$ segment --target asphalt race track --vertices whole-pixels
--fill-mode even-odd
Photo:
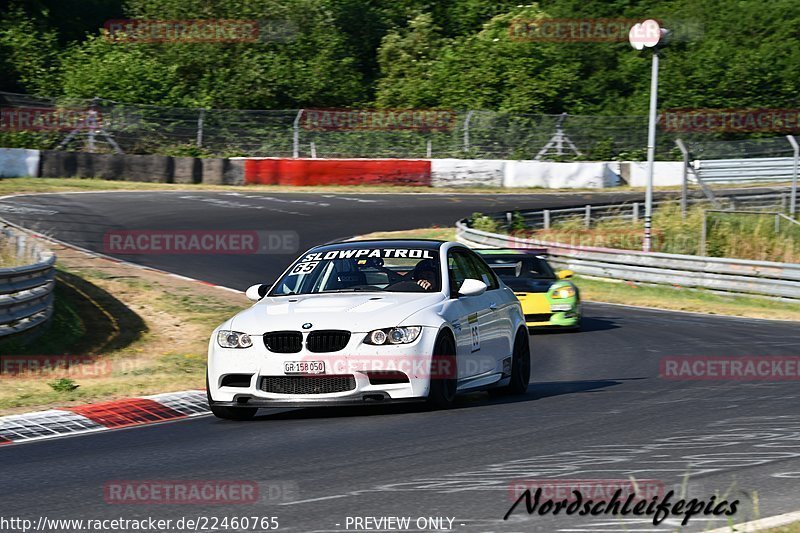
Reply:
[[[763,321],[666,312],[592,303],[585,305],[585,329],[577,333],[536,333],[531,336],[533,359],[531,383],[526,396],[504,400],[476,394],[461,398],[453,411],[427,412],[415,407],[308,410],[263,410],[255,422],[222,422],[211,417],[0,448],[0,505],[6,514],[29,518],[83,518],[278,517],[281,531],[354,531],[353,517],[411,517],[410,531],[417,531],[417,518],[450,517],[453,531],[672,531],[679,527],[680,517],[653,527],[652,517],[527,516],[522,505],[504,522],[514,484],[552,478],[576,480],[650,480],[700,499],[741,500],[734,522],[796,510],[800,459],[800,418],[797,382],[674,381],[659,377],[660,362],[665,356],[797,356],[800,340],[796,323]],[[104,232],[111,230],[250,229],[298,232],[302,248],[359,233],[449,224],[474,211],[486,212],[585,203],[591,195],[342,195],[159,192],[136,193],[51,194],[0,200],[0,217],[101,252]],[[110,505],[104,498],[103,486],[113,480],[241,480],[260,484],[259,502],[240,505]],[[293,255],[165,256],[128,255],[121,258],[240,289],[259,281],[272,279],[293,259]],[[726,526],[725,516],[712,521],[700,515],[691,519],[687,531]]]

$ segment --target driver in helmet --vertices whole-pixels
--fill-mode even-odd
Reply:
[[[411,280],[424,290],[428,291],[434,289],[436,282],[436,265],[433,259],[425,259],[416,264],[411,274]]]

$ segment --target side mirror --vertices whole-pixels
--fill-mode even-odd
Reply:
[[[459,296],[476,296],[484,293],[487,289],[487,284],[482,281],[474,279],[465,279],[460,288],[458,292]]]
[[[258,284],[250,286],[246,291],[245,294],[248,299],[254,302],[261,300],[267,293],[270,287],[269,285],[263,284]]]
[[[573,271],[569,270],[558,270],[560,271],[556,272],[556,276],[560,279],[568,279],[573,277],[574,273]]]

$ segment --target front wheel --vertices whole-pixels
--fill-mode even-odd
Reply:
[[[213,415],[220,419],[242,421],[251,420],[255,415],[258,409],[253,407],[237,407],[215,406],[210,394],[208,375],[207,374],[206,383],[207,401],[210,409]]]
[[[517,335],[515,339],[512,357],[512,365],[510,381],[507,386],[489,391],[497,394],[519,395],[524,394],[527,390],[530,379],[531,364],[530,359],[530,349],[528,335],[520,331]]]
[[[433,353],[430,373],[430,384],[427,402],[428,409],[446,409],[451,407],[455,401],[457,386],[456,348],[452,339],[447,336],[442,336],[436,342]]]

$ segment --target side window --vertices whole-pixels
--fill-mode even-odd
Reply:
[[[472,263],[467,255],[462,252],[454,251],[450,251],[448,259],[448,271],[451,295],[453,295],[457,293],[465,279],[480,279],[474,270]]]
[[[448,255],[447,260],[447,274],[450,279],[450,294],[453,295],[457,293],[466,278],[470,277],[470,265],[463,254],[451,251]]]
[[[494,290],[499,288],[499,284],[496,276],[489,266],[481,258],[472,252],[470,258],[478,275],[477,279],[479,279],[487,284],[487,290]]]

